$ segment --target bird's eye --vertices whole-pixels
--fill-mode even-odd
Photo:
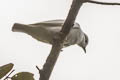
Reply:
[[[88,40],[85,40],[85,43],[88,43]]]

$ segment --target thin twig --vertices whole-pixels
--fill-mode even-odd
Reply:
[[[37,65],[36,67],[39,72],[40,75],[41,71],[39,67]]]
[[[37,65],[36,67],[39,72],[39,75],[41,75],[41,71],[39,67]],[[40,76],[39,79],[40,80]]]
[[[108,2],[103,2],[90,0],[85,0],[85,2],[97,4],[106,5],[120,5],[120,3],[114,3],[110,2],[112,3]]]

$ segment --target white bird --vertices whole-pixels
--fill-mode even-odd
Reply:
[[[61,30],[65,20],[48,20],[50,21],[39,22],[41,23],[29,24],[27,25],[23,24],[15,23],[12,28],[12,31],[15,32],[21,32],[26,33],[39,41],[46,43],[52,44],[53,40],[53,37]],[[79,24],[78,23],[74,23],[74,25],[67,36],[64,42],[64,47],[65,47],[76,44],[83,48],[83,49],[85,52],[86,54],[86,47],[88,44],[88,37],[81,29]]]

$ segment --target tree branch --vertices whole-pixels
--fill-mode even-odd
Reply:
[[[106,5],[120,5],[120,3],[115,3],[103,2],[96,1],[90,0],[85,0],[85,2],[97,4]]]
[[[87,0],[73,0],[72,5],[69,12],[67,17],[60,32],[54,36],[52,47],[51,51],[48,57],[47,58],[47,59],[44,65],[43,64],[43,69],[38,69],[40,68],[36,67],[39,71],[40,75],[40,79],[38,80],[49,80],[49,79],[54,67],[59,55],[61,50],[63,46],[63,43],[66,37],[70,31],[70,30],[73,26],[77,15],[79,10],[83,3],[87,2],[92,3],[106,5],[120,5],[120,3],[112,3],[102,2]]]
[[[53,44],[52,49],[47,59],[45,65],[44,63],[43,69],[40,70],[40,80],[49,80],[49,78],[54,67],[58,57],[63,46],[63,43],[67,35],[70,31],[70,30],[73,26],[74,23],[80,7],[81,7],[84,1],[85,0],[73,0],[71,8],[67,17],[64,24],[63,23],[63,27],[61,31],[57,34],[55,36],[53,40]]]

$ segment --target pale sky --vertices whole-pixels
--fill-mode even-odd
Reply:
[[[107,6],[101,5],[91,4],[85,3],[81,8],[77,17],[76,22],[78,22],[81,26],[82,30],[88,35],[89,39],[89,43],[87,47],[87,52],[85,55],[84,52],[81,48],[76,45],[63,49],[58,59],[52,74],[50,78],[50,80],[120,80],[120,26],[120,6]],[[0,66],[5,65],[3,64],[13,63],[15,64],[14,69],[16,70],[13,74],[17,73],[18,72],[26,71],[31,72],[35,74],[34,76],[36,80],[38,80],[39,77],[37,69],[34,67],[37,65],[41,68],[51,50],[51,46],[47,44],[39,42],[28,35],[23,33],[16,33],[11,31],[12,25],[16,22],[25,24],[29,24],[48,20],[59,19],[65,19],[69,10],[72,0],[0,0],[0,55],[1,53],[0,60]],[[120,2],[120,0],[108,0],[111,1]],[[106,0],[101,0],[104,1]]]

